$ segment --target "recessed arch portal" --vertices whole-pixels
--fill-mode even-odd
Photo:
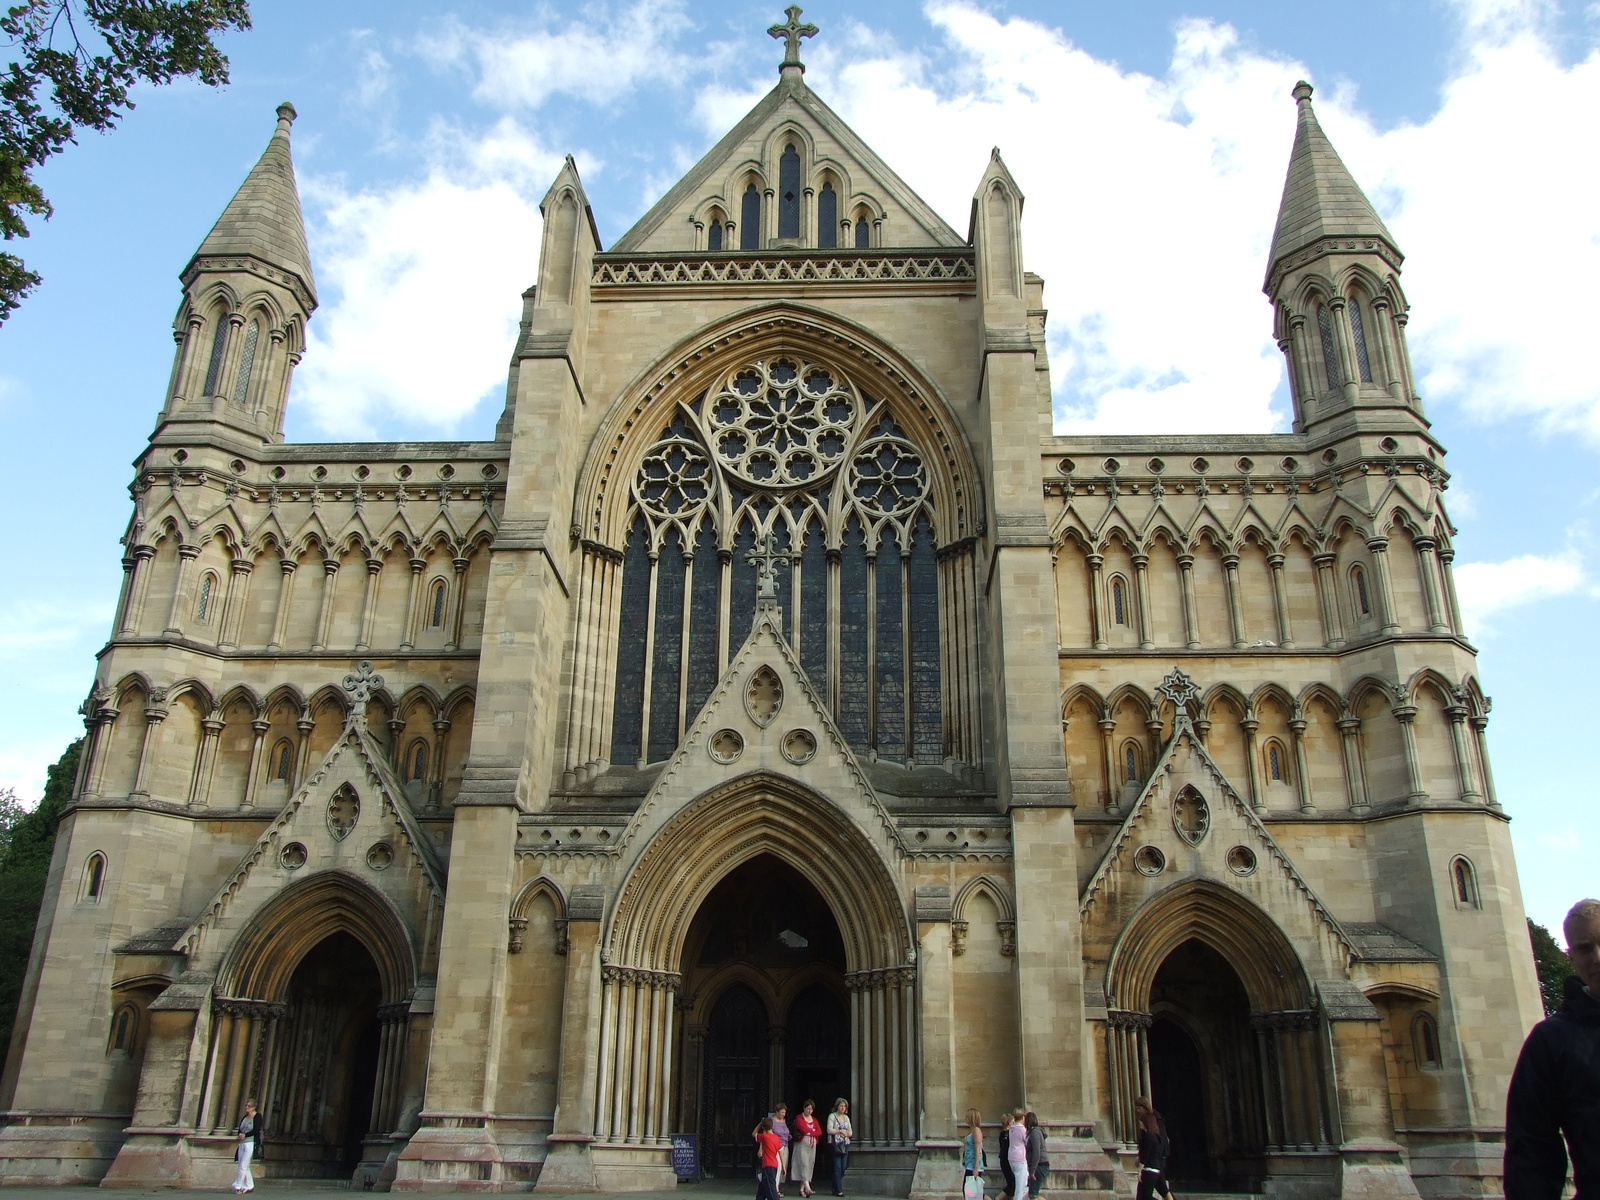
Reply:
[[[916,1079],[916,967],[907,913],[885,854],[849,816],[827,799],[794,781],[758,771],[703,794],[661,826],[629,868],[603,939],[604,955],[599,1083],[595,1134],[600,1143],[652,1143],[688,1114],[673,1066],[692,1057],[684,1038],[703,1036],[691,1007],[679,1029],[676,1000],[694,966],[685,955],[707,943],[696,920],[727,880],[768,857],[816,900],[813,924],[834,949],[812,972],[796,974],[795,985],[843,985],[843,1011],[848,1013],[849,1088],[860,1145],[910,1145],[919,1125]],[[737,955],[702,980],[711,994],[762,982]],[[769,995],[767,1019],[779,1018],[793,988]]]

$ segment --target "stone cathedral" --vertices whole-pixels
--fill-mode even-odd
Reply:
[[[1263,289],[1293,390],[1293,432],[1226,436],[1054,436],[1043,280],[1026,269],[1022,192],[998,152],[979,164],[967,229],[950,227],[805,84],[798,9],[790,9],[778,84],[629,230],[605,248],[571,158],[552,185],[492,441],[287,444],[281,429],[317,295],[290,155],[289,104],[259,161],[182,272],[173,370],[155,430],[136,460],[121,593],[86,703],[83,763],[61,829],[0,1091],[0,1181],[224,1187],[243,1099],[259,1100],[268,1178],[336,1178],[397,1190],[634,1190],[672,1185],[672,1138],[692,1134],[699,1171],[749,1180],[752,1125],[777,1102],[850,1100],[857,1133],[847,1191],[957,1197],[965,1111],[1031,1107],[1049,1131],[1050,1192],[1131,1196],[1138,1094],[1167,1114],[1179,1189],[1321,1198],[1498,1195],[1505,1087],[1524,1033],[1541,1013],[1511,845],[1484,748],[1489,711],[1454,591],[1446,469],[1408,358],[1401,250],[1320,129],[1307,84],[1294,88],[1297,124]]]

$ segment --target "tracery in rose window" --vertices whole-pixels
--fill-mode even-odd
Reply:
[[[631,488],[631,515],[622,562],[610,762],[642,765],[668,757],[749,632],[757,580],[745,556],[767,533],[792,562],[778,589],[784,630],[809,677],[858,753],[916,766],[949,760],[941,674],[941,585],[926,455],[895,419],[888,403],[866,394],[835,364],[803,355],[777,354],[741,364],[677,412],[642,458]]]

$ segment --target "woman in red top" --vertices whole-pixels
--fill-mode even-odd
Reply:
[[[811,1197],[814,1193],[810,1184],[815,1165],[816,1149],[822,1138],[823,1130],[814,1113],[814,1102],[808,1099],[803,1103],[801,1115],[794,1122],[796,1136],[791,1146],[790,1178],[801,1185],[800,1197]]]
[[[761,1169],[756,1200],[780,1200],[777,1189],[777,1178],[781,1156],[781,1140],[773,1131],[773,1121],[771,1117],[763,1117],[757,1128],[755,1136],[760,1152]]]

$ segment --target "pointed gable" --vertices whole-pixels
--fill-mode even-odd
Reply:
[[[775,609],[758,611],[752,632],[627,825],[618,847],[625,861],[633,861],[672,817],[707,791],[735,778],[760,772],[791,778],[832,801],[888,863],[896,861],[904,852],[893,820],[775,622],[780,619]]]
[[[612,247],[614,253],[691,251],[706,248],[703,232],[697,242],[696,223],[703,225],[714,208],[735,224],[741,220],[741,198],[749,181],[757,181],[765,213],[778,202],[780,158],[787,143],[781,134],[792,131],[801,161],[801,188],[820,193],[824,177],[834,183],[839,220],[851,219],[859,209],[883,224],[875,245],[903,247],[958,247],[964,240],[839,117],[805,83],[797,69],[782,74],[781,81]],[[817,201],[815,193],[800,205],[800,238],[784,245],[817,246]],[[766,249],[777,221],[768,217],[757,248]],[[737,237],[726,249],[738,249]],[[854,246],[841,240],[840,247]]]
[[[1298,124],[1269,257],[1268,278],[1280,260],[1326,237],[1383,240],[1398,256],[1400,252],[1390,232],[1333,147],[1316,118],[1311,102],[1312,86],[1302,81],[1292,90],[1298,106]]]
[[[194,259],[229,256],[253,256],[299,278],[315,303],[316,292],[290,149],[290,127],[296,115],[291,103],[278,106],[278,124],[268,146],[197,251]]]

